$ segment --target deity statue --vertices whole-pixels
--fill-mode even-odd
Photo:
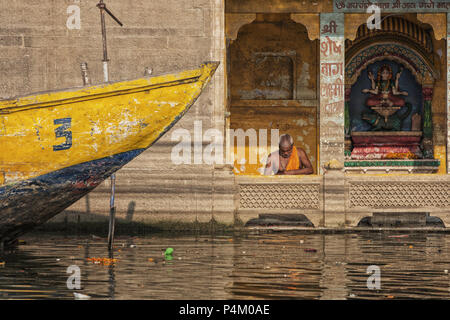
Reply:
[[[412,107],[410,103],[405,103],[405,99],[400,96],[408,96],[408,92],[399,90],[399,81],[403,68],[397,73],[393,81],[393,73],[391,67],[385,63],[378,71],[376,81],[373,73],[369,70],[368,76],[371,81],[371,88],[362,90],[363,93],[371,93],[370,97],[366,101],[366,106],[376,113],[372,113],[362,112],[362,119],[372,125],[372,130],[391,130],[400,131],[401,129],[402,123],[408,116],[412,110]],[[400,115],[397,111],[406,106],[408,110]]]
[[[394,75],[391,66],[386,63],[381,63],[377,73],[368,70],[368,77],[371,83],[370,88],[363,89],[362,93],[366,94],[365,104],[357,107],[363,121],[370,125],[369,130],[351,131],[351,148],[350,159],[356,160],[413,159],[420,159],[424,157],[421,142],[423,134],[421,130],[422,124],[421,114],[417,113],[411,115],[414,109],[412,103],[420,104],[413,89],[409,90],[411,97],[407,98],[408,92],[400,90],[399,81],[404,69],[398,63],[399,71]],[[416,83],[405,82],[405,87],[417,88]]]
[[[400,91],[399,86],[399,80],[403,69],[402,67],[395,77],[395,83],[392,79],[394,75],[390,66],[385,64],[379,69],[376,82],[374,76],[371,71],[368,72],[368,76],[371,81],[371,89],[363,89],[362,92],[365,93],[371,93],[372,95],[367,99],[366,104],[369,107],[390,107],[394,106],[403,107],[405,104],[405,100],[399,95],[407,96],[408,92],[404,91]]]

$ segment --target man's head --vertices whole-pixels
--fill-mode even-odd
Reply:
[[[288,158],[291,156],[293,148],[294,142],[293,144],[293,139],[289,134],[285,134],[280,137],[279,146],[279,154],[284,158]]]

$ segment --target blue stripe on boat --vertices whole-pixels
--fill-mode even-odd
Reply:
[[[7,185],[0,188],[0,239],[13,239],[49,219],[74,203],[131,160],[142,153],[145,149],[134,150],[64,168],[59,170],[11,185]]]

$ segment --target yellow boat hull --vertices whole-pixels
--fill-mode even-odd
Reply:
[[[0,144],[2,148],[0,155],[0,239],[11,239],[36,225],[44,222],[82,197],[109,176],[153,144],[185,114],[198,97],[216,70],[218,63],[212,62],[203,64],[199,69],[186,71],[176,74],[106,84],[98,86],[38,94],[6,101],[0,101]]]

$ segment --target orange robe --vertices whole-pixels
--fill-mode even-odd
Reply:
[[[297,150],[295,146],[293,146],[292,152],[285,170],[287,171],[292,170],[296,170],[300,169],[300,162]]]

